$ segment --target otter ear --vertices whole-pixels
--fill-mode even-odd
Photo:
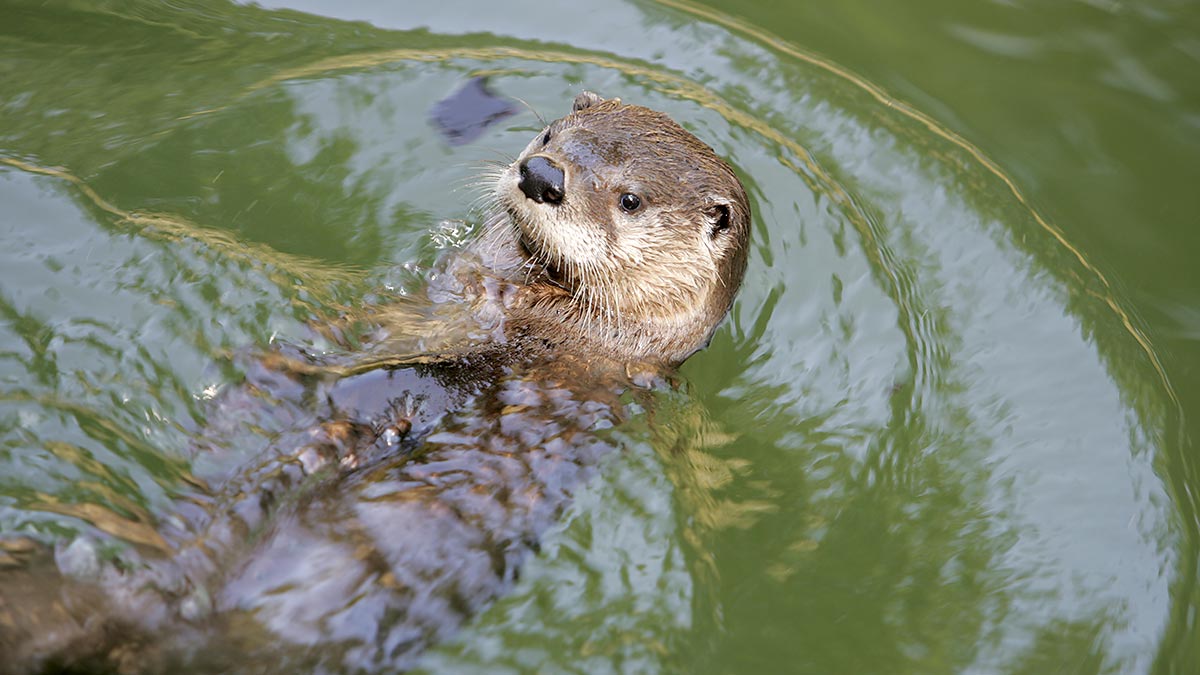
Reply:
[[[726,203],[721,202],[708,207],[705,211],[705,215],[708,222],[710,235],[715,238],[721,233],[729,229],[731,222],[731,213],[730,206]]]
[[[577,112],[585,109],[604,101],[602,97],[590,91],[583,91],[575,97],[572,108],[572,112]]]

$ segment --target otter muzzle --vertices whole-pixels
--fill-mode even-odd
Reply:
[[[518,187],[530,199],[538,203],[546,203],[555,205],[561,202],[565,193],[565,175],[562,169],[548,158],[540,155],[527,158],[520,163]]]

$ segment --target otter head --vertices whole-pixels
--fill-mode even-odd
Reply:
[[[705,345],[730,306],[745,271],[751,212],[744,188],[729,166],[710,148],[664,114],[586,92],[576,97],[572,113],[548,125],[501,175],[496,190],[528,267],[536,271],[531,277],[530,316],[549,319],[552,334],[572,333],[590,348],[620,358],[676,365]]]

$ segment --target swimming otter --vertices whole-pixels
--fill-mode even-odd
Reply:
[[[621,395],[672,369],[705,344],[729,308],[744,273],[751,217],[747,197],[734,173],[711,149],[661,113],[584,93],[576,98],[572,113],[546,127],[494,181],[495,210],[481,236],[434,274],[424,299],[379,317],[391,333],[367,356],[350,363],[317,360],[302,353],[277,354],[252,363],[246,383],[223,396],[206,440],[219,452],[219,438],[250,409],[249,427],[263,429],[262,397],[269,396],[273,425],[262,432],[265,458],[233,476],[209,477],[216,488],[196,489],[161,526],[162,550],[134,563],[73,565],[90,571],[65,577],[44,564],[0,574],[0,672],[69,669],[157,672],[184,666],[200,671],[353,671],[409,667],[424,647],[446,637],[516,580],[522,562],[613,444],[603,434],[625,415]]]
[[[750,212],[744,190],[732,170],[708,147],[664,114],[586,92],[575,98],[573,113],[550,124],[499,177],[495,195],[506,217],[495,220],[490,229],[491,236],[512,247],[517,266],[536,270],[531,282],[523,286],[522,301],[509,309],[510,318],[523,332],[553,341],[555,348],[674,367],[703,346],[729,309],[745,269]]]

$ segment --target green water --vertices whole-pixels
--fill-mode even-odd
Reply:
[[[1200,418],[1200,278],[1194,270],[1200,208],[1200,10],[1195,3],[925,3],[712,4],[616,3],[608,7],[452,2],[412,5],[289,3],[290,9],[205,3],[3,3],[0,16],[0,531],[66,542],[85,534],[117,554],[163,512],[198,461],[188,444],[212,391],[236,378],[222,359],[231,350],[309,336],[305,321],[416,283],[459,221],[475,222],[470,184],[482,161],[515,154],[541,125],[531,112],[507,119],[474,144],[451,149],[432,132],[427,110],[473,74],[492,73],[492,87],[554,118],[582,87],[667,111],[720,152],[743,175],[755,206],[755,241],[746,283],[732,315],[709,348],[683,366],[690,399],[707,410],[708,421],[638,421],[622,432],[627,449],[574,504],[512,592],[424,661],[429,672],[1200,673],[1198,475],[1191,422]],[[694,435],[677,456],[655,453],[657,425]]]

